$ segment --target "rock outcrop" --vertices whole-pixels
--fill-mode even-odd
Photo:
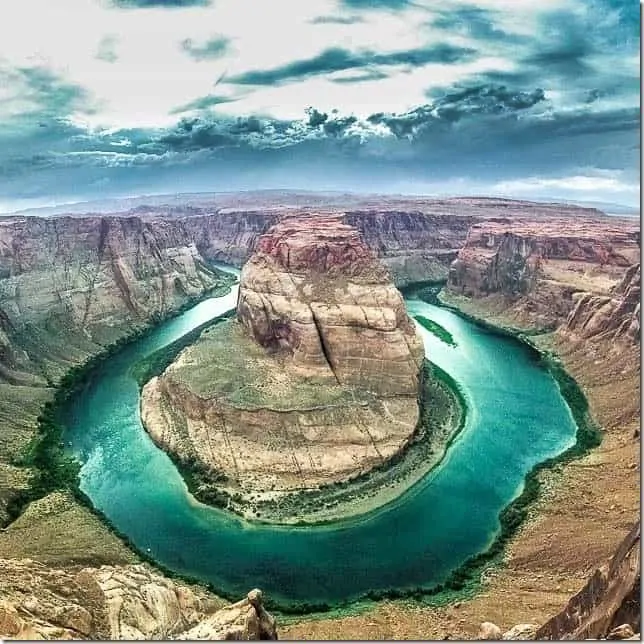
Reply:
[[[507,220],[486,221],[473,225],[468,234],[467,240],[450,269],[448,287],[450,293],[475,298],[497,299],[499,309],[516,318],[518,322],[529,322],[537,326],[554,328],[565,321],[575,304],[575,295],[581,293],[604,295],[622,279],[626,268],[639,260],[639,226],[635,223],[588,220],[552,219],[538,222]]]
[[[3,221],[0,227],[0,341],[4,349],[0,354],[0,380],[15,384],[29,384],[36,381],[55,379],[65,367],[96,351],[96,347],[118,340],[131,329],[147,324],[177,309],[192,297],[200,296],[220,283],[221,275],[207,265],[193,243],[171,222],[145,222],[138,218],[105,217],[101,218],[59,218],[48,220],[36,218]]]
[[[205,639],[226,640],[277,639],[275,620],[264,608],[262,594],[257,590],[251,591],[246,599],[229,606],[202,589],[170,581],[143,564],[118,567],[85,568],[75,571],[55,569],[29,559],[17,560],[0,559],[0,574],[2,578],[2,595],[0,599],[0,637],[15,639],[119,639],[132,640],[155,639]]]
[[[577,594],[573,596],[563,610],[539,628],[535,635],[536,639],[554,640],[563,639],[596,639],[605,637],[614,629],[626,623],[635,631],[639,632],[641,616],[640,593],[641,574],[640,567],[640,522],[638,521],[620,545],[611,560],[596,570],[587,583]]]
[[[579,339],[622,344],[638,344],[640,340],[640,302],[641,272],[639,262],[627,270],[621,282],[606,295],[600,296],[589,293],[579,294],[574,307],[561,331],[563,335]]]
[[[641,535],[639,520],[624,539],[611,559],[595,571],[583,588],[571,598],[563,609],[541,626],[537,624],[520,624],[503,633],[499,627],[490,622],[481,623],[478,639],[513,640],[565,640],[632,639],[641,626],[641,611],[640,588],[641,579],[640,560],[640,545]]]
[[[260,238],[256,252],[242,270],[236,320],[210,328],[161,375],[143,387],[142,420],[153,439],[185,463],[196,462],[209,480],[218,480],[233,500],[253,497],[271,502],[281,494],[342,480],[367,470],[401,450],[413,435],[418,419],[419,373],[424,354],[422,344],[386,269],[362,241],[357,231],[336,217],[287,218]]]
[[[283,220],[260,239],[256,251],[242,270],[237,310],[238,318],[258,343],[269,351],[287,354],[291,368],[305,375],[314,375],[332,383],[358,386],[385,396],[404,395],[416,396],[418,391],[418,374],[423,355],[422,343],[405,309],[404,302],[385,268],[362,241],[356,229],[342,223],[335,216],[314,219],[292,218]]]

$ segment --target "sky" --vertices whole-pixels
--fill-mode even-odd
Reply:
[[[483,194],[545,199],[596,200],[639,205],[639,3],[632,0],[201,0],[16,0],[0,4],[0,211],[101,198],[175,192],[247,190],[269,188],[452,195]]]

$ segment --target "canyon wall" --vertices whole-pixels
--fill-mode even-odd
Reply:
[[[457,215],[426,214],[419,211],[374,210],[340,212],[344,222],[356,228],[366,243],[381,259],[389,269],[397,286],[402,286],[411,282],[423,280],[441,280],[446,278],[449,265],[464,242],[469,228],[474,221],[481,221],[481,217],[467,214]],[[241,267],[255,249],[259,236],[264,233],[287,212],[259,211],[226,212],[213,215],[198,215],[172,219],[188,238],[194,241],[197,248],[204,258]]]
[[[207,265],[192,242],[171,222],[146,222],[136,218],[67,218],[43,219],[32,217],[0,221],[0,524],[5,523],[10,504],[18,492],[28,486],[30,470],[20,466],[36,431],[38,414],[43,403],[52,396],[52,387],[67,370],[99,352],[102,348],[135,332],[179,309],[183,305],[230,280]]]
[[[103,217],[86,219],[70,218],[9,220],[0,224],[0,379],[13,385],[54,380],[64,369],[97,350],[97,345],[104,345],[119,339],[133,329],[160,318],[177,309],[191,298],[199,296],[220,284],[221,275],[207,265],[195,246],[174,223],[161,221],[145,222],[138,218]]]
[[[556,219],[538,222],[506,219],[479,223],[471,226],[464,246],[449,270],[447,293],[480,300],[487,299],[490,306],[513,318],[520,325],[528,323],[536,327],[553,329],[564,323],[575,305],[580,293],[606,295],[619,283],[628,267],[638,262],[640,234],[638,222]]]
[[[641,272],[639,263],[628,268],[619,284],[614,287],[605,295],[595,295],[591,293],[580,293],[575,299],[574,307],[561,330],[562,335],[574,340],[587,340],[630,345],[640,343],[640,318]]]

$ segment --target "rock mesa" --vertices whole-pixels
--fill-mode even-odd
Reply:
[[[422,343],[389,274],[353,228],[334,216],[286,218],[260,237],[254,254],[242,269],[236,319],[220,323],[204,332],[196,343],[183,351],[161,376],[153,379],[143,388],[142,419],[154,441],[183,461],[196,463],[210,481],[217,480],[233,499],[272,500],[282,494],[341,480],[366,471],[401,450],[413,434],[418,421],[419,372],[424,355]]]

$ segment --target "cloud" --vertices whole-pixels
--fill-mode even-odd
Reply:
[[[432,26],[452,34],[458,34],[480,40],[495,43],[503,42],[510,43],[527,42],[528,37],[507,32],[496,24],[498,16],[495,12],[473,5],[462,7],[453,7],[448,10],[442,11],[439,16],[432,21]]]
[[[306,113],[308,116],[308,125],[313,128],[316,128],[321,125],[328,120],[328,114],[321,112],[315,108],[310,107],[306,109]]]
[[[446,44],[437,44],[419,48],[383,53],[366,50],[354,52],[341,48],[330,48],[311,58],[299,60],[271,69],[251,71],[227,78],[227,82],[244,85],[277,85],[320,75],[375,66],[405,66],[417,67],[432,63],[453,64],[471,59],[476,51],[472,49]]]
[[[99,60],[109,63],[113,63],[118,60],[118,56],[116,50],[117,38],[111,34],[103,37],[99,43],[97,52],[95,57]]]
[[[190,7],[207,6],[211,4],[211,0],[112,0],[112,4],[116,7],[121,8],[165,8],[172,9]]]
[[[494,190],[508,194],[539,194],[544,192],[552,194],[553,191],[570,191],[580,193],[615,193],[620,195],[626,193],[639,193],[639,187],[637,183],[625,182],[619,178],[619,173],[600,173],[596,172],[586,175],[578,175],[558,177],[528,177],[520,179],[500,182],[494,185]]]
[[[314,18],[309,21],[312,24],[341,25],[350,25],[364,22],[364,20],[361,16],[355,15],[351,16],[333,15],[325,15],[323,16],[319,16]]]
[[[196,111],[207,110],[218,105],[234,102],[235,99],[214,94],[208,94],[188,102],[171,110],[171,114],[179,114],[190,111]]]
[[[389,77],[387,74],[379,70],[374,69],[372,70],[368,70],[362,73],[332,78],[330,80],[335,83],[344,84],[360,83],[364,82],[382,80]]]
[[[456,121],[465,116],[470,116],[476,114],[496,114],[516,112],[528,109],[545,100],[544,89],[537,88],[530,92],[513,90],[501,85],[479,85],[457,90],[443,95],[434,102],[434,112],[438,118],[445,119],[451,121]]]
[[[65,117],[75,112],[91,113],[93,109],[89,96],[83,87],[67,81],[50,69],[42,66],[30,66],[12,69],[0,68],[0,77],[4,86],[14,91],[13,95],[4,98],[0,112],[4,112],[5,120],[13,118],[18,121],[36,128],[43,121]],[[11,123],[5,122],[5,127],[9,127]]]
[[[382,10],[382,9],[399,11],[404,9],[413,4],[410,0],[341,0],[343,5],[351,9],[376,10]]]
[[[186,39],[181,42],[181,48],[190,56],[197,61],[217,59],[222,57],[230,52],[230,39],[225,37],[219,37],[208,40],[202,44],[195,43],[191,38]]]

